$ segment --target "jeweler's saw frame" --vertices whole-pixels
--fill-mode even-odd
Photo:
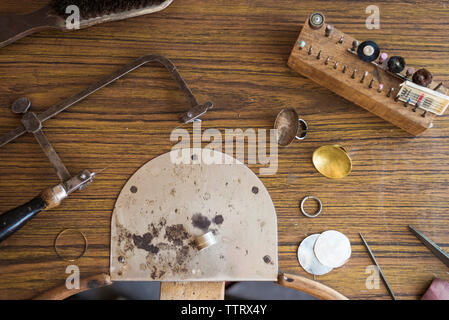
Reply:
[[[44,122],[56,116],[71,106],[83,100],[92,94],[119,79],[138,68],[150,62],[157,62],[166,68],[181,90],[186,97],[190,105],[190,110],[183,114],[180,119],[184,124],[197,120],[214,106],[211,101],[200,105],[172,62],[168,59],[159,55],[146,55],[127,65],[112,74],[75,95],[59,103],[39,114],[29,111],[32,103],[26,98],[22,98],[15,101],[12,106],[13,113],[22,114],[22,124],[4,136],[0,138],[0,148],[27,133],[33,134],[54,168],[61,183],[54,187],[45,190],[32,200],[25,204],[0,215],[0,243],[21,228],[38,213],[56,207],[73,192],[83,189],[94,180],[95,173],[85,170],[75,176],[71,175],[47,138],[42,130]]]

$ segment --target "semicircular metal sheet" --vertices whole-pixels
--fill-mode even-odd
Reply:
[[[277,280],[278,268],[277,245],[277,219],[275,209],[268,191],[259,179],[249,168],[226,154],[208,149],[181,149],[191,163],[176,164],[171,157],[180,151],[173,151],[160,156],[150,161],[140,168],[128,181],[119,195],[112,215],[110,272],[112,280],[167,281],[271,281]],[[214,233],[217,243],[201,251],[197,249],[194,239],[210,231]],[[222,158],[224,164],[206,164],[203,160],[206,154]]]

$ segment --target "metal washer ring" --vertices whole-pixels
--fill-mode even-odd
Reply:
[[[84,233],[77,229],[71,228],[70,228],[62,230],[55,239],[54,244],[54,249],[57,255],[61,260],[65,261],[72,262],[76,261],[84,256],[88,248],[88,241]],[[57,247],[57,242],[62,235],[70,231],[74,231],[78,233],[83,237],[84,243],[84,248],[82,253],[78,256],[74,258],[70,259],[69,259],[65,257],[61,254],[60,253]]]
[[[302,199],[300,206],[301,211],[304,216],[311,218],[315,218],[319,216],[321,214],[322,210],[322,203],[320,199],[314,196],[306,196],[306,197]],[[308,199],[312,199],[314,200],[319,204],[319,208],[317,212],[312,215],[307,213],[304,209],[304,204]]]

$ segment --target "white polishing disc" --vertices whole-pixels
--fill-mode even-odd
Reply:
[[[313,234],[304,239],[301,243],[298,249],[298,260],[300,264],[305,271],[309,273],[317,276],[326,274],[330,272],[334,268],[325,266],[319,262],[315,255],[314,250],[314,246],[316,241],[320,235],[318,234]]]
[[[373,46],[368,46],[370,45],[366,46],[363,50],[363,53],[367,56],[372,56],[375,52],[375,50]]]
[[[331,230],[322,233],[315,242],[314,251],[316,257],[319,261],[322,264],[329,267],[336,268],[340,267],[345,264],[351,255],[351,245],[349,239],[343,234],[337,231]]]

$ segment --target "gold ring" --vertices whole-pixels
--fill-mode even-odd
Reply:
[[[73,262],[83,257],[87,250],[88,246],[88,241],[85,235],[80,231],[76,229],[69,228],[62,231],[58,234],[54,242],[54,248],[56,253],[60,259],[66,261]],[[74,231],[80,233],[84,240],[84,249],[82,253],[77,257],[73,259],[69,259],[65,258],[62,254],[61,255],[57,248],[57,242],[60,237],[68,231]]]

